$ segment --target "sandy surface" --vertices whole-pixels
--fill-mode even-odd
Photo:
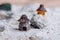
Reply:
[[[45,4],[46,7],[60,7],[60,0],[0,0],[0,4],[3,3],[7,2],[12,4],[19,5],[24,5],[32,3],[39,2]]]

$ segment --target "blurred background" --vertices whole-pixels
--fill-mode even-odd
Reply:
[[[60,7],[60,0],[0,0],[0,4],[8,2],[6,3],[10,3],[16,5],[26,5],[32,3],[38,3],[36,2],[41,3],[48,7]]]

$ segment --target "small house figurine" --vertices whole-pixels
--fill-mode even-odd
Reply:
[[[18,20],[19,22],[19,30],[27,31],[29,27],[28,23],[29,25],[29,20],[26,15],[22,15],[20,19]]]
[[[40,4],[39,8],[35,11],[37,11],[37,14],[42,14],[40,15],[45,16],[46,9],[45,9],[43,4]]]

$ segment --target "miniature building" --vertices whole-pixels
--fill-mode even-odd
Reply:
[[[29,20],[26,15],[22,15],[20,19],[18,20],[19,22],[19,30],[21,30],[25,31],[29,29]]]
[[[37,10],[37,14],[41,14],[43,17],[45,15],[46,9],[45,9],[43,4],[41,4],[39,8]]]
[[[9,11],[11,10],[11,4],[8,3],[4,3],[0,5],[0,10],[4,10]]]

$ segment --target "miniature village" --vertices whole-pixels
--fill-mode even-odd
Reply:
[[[41,3],[34,3],[34,4],[26,5],[26,6],[16,6],[16,5],[13,5],[9,3],[3,3],[3,4],[0,4],[0,40],[55,40],[55,38],[56,38],[56,40],[58,40],[58,38],[56,38],[57,37],[57,31],[59,33],[58,29],[60,30],[58,25],[59,24],[59,20],[58,21],[59,17],[56,17],[60,15],[56,15],[56,13],[53,13],[53,10],[54,10],[54,12],[56,12],[56,10],[54,10],[55,8],[53,9],[53,8],[46,8],[44,4],[41,4]],[[56,25],[56,20],[58,20],[57,22],[58,22]],[[58,28],[56,29],[57,26],[58,26]],[[60,12],[60,11],[59,12]],[[52,13],[53,13],[53,14]],[[59,34],[58,34],[59,35]],[[53,38],[52,37],[53,37]]]
[[[40,29],[40,28],[34,20],[33,16],[30,21],[28,18],[27,15],[23,14],[22,15],[20,18],[21,19],[16,20],[19,22],[19,26],[18,30],[21,30],[26,31],[31,28]],[[39,8],[36,9],[37,14],[40,15],[45,16],[46,9],[45,9],[43,4],[40,4]],[[0,5],[1,6],[0,9],[2,10],[6,10],[7,11],[11,10],[11,4],[7,3],[5,4]],[[9,19],[11,16],[12,15],[14,14],[9,14],[9,16],[6,16],[6,19]],[[29,23],[30,22],[30,25]]]

